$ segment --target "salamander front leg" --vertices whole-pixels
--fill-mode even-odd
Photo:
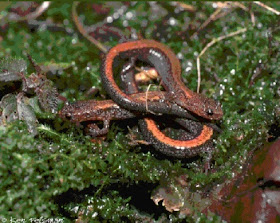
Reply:
[[[90,136],[95,137],[97,137],[102,136],[107,134],[109,130],[109,126],[110,122],[109,120],[104,120],[103,123],[103,127],[104,128],[100,129],[97,124],[93,123],[92,123],[87,126],[87,132]]]

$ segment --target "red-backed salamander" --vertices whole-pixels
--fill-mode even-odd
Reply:
[[[64,119],[67,119],[72,122],[77,123],[88,122],[103,121],[103,128],[101,129],[98,128],[93,124],[89,132],[93,137],[103,135],[107,133],[108,131],[109,124],[111,120],[120,120],[132,118],[140,116],[139,112],[134,111],[134,112],[129,111],[121,107],[112,100],[105,100],[101,101],[93,100],[87,100],[85,101],[79,101],[72,103],[66,103],[63,108],[59,112],[59,116]],[[144,102],[149,109],[151,103],[157,103],[159,107],[164,111],[166,110],[170,110],[171,115],[188,118],[196,120],[189,112],[183,109],[176,104],[167,104],[162,102],[166,96],[167,92],[157,91],[154,91],[146,93],[140,93],[129,95],[132,99]]]
[[[166,155],[178,158],[190,158],[198,155],[204,152],[210,152],[213,150],[212,139],[213,133],[213,129],[207,125],[203,125],[200,123],[192,120],[184,119],[185,125],[181,124],[184,128],[188,129],[192,129],[191,136],[186,139],[174,139],[168,136],[160,130],[158,126],[154,120],[150,117],[146,117],[146,118],[139,120],[139,124],[140,128],[145,140],[153,145],[157,150]],[[174,121],[178,122],[178,118]]]
[[[166,99],[175,103],[201,117],[211,120],[218,120],[222,118],[223,114],[221,107],[217,102],[212,99],[208,98],[201,94],[198,94],[192,91],[185,86],[181,79],[181,68],[179,60],[173,52],[166,46],[154,40],[139,40],[119,44],[109,50],[104,59],[101,67],[102,71],[101,78],[103,86],[106,91],[115,102],[128,110],[142,112],[147,112],[146,103],[141,101],[135,100],[121,90],[115,81],[113,72],[115,59],[119,57],[123,59],[130,58],[135,58],[151,64],[158,72],[163,84],[163,86],[170,96]],[[157,104],[150,103],[149,110],[153,113],[160,113],[169,114],[159,108]]]
[[[210,150],[211,146],[211,138],[213,134],[212,128],[192,120],[175,118],[175,121],[179,123],[193,135],[187,140],[176,140],[167,136],[161,131],[153,120],[149,118],[145,118],[144,121],[140,119],[139,123],[142,133],[147,141],[153,145],[156,149],[165,154],[176,157],[183,158],[195,156],[204,151]],[[107,134],[109,129],[109,124],[111,120],[120,120],[138,117],[142,118],[140,115],[122,108],[111,100],[95,101],[97,100],[88,100],[86,101],[78,101],[71,104],[66,104],[59,112],[59,116],[64,119],[68,119],[72,122],[77,123],[89,122],[88,129],[88,133],[93,137],[101,136]],[[159,100],[164,92],[149,92],[152,93],[148,96],[148,100]],[[137,98],[141,100],[146,100],[146,93],[140,93],[138,94],[132,95],[132,98]],[[97,121],[104,121],[103,127],[101,130],[94,122]],[[186,123],[181,124],[183,120]]]
[[[154,146],[157,150],[166,155],[171,156],[178,158],[188,158],[193,157],[204,152],[210,153],[213,149],[212,141],[211,139],[213,135],[213,129],[208,126],[192,120],[176,118],[174,121],[178,123],[190,132],[185,139],[174,139],[168,136],[160,130],[158,126],[152,117],[145,117],[139,120],[139,124],[140,128],[145,140]],[[134,75],[134,71],[133,69],[135,61],[133,57],[132,60],[122,67],[121,76],[122,83],[127,94],[132,94],[138,93],[138,87]]]

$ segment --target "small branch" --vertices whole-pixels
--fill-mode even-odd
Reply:
[[[50,1],[43,1],[41,5],[37,7],[35,11],[30,13],[25,16],[20,16],[14,13],[12,13],[8,14],[8,21],[16,21],[14,22],[34,20],[38,17],[44,12],[48,9],[51,3]]]
[[[207,44],[198,56],[197,59],[197,66],[198,80],[197,93],[199,93],[201,80],[200,62],[200,58],[206,51],[206,50],[216,43],[226,38],[228,38],[239,34],[247,31],[247,28],[242,28],[244,29],[241,29],[237,31],[230,33],[227,35],[221,36],[212,40],[212,41]]]
[[[45,1],[33,12],[28,14],[25,18],[26,20],[30,20],[35,19],[38,17],[44,12],[48,9],[51,3],[50,1]]]
[[[182,2],[176,1],[175,4],[179,6],[185,10],[188,11],[192,12],[196,11],[196,8],[193,6]]]
[[[276,14],[276,15],[280,15],[280,12],[275,9],[268,6],[263,3],[258,1],[254,1],[254,3],[268,10],[269,11],[270,11]]]
[[[251,21],[253,25],[254,27],[255,25],[255,18],[254,14],[252,10],[250,10],[249,13],[250,13]]]
[[[220,19],[220,18],[224,17],[232,12],[235,8],[233,7],[228,9],[227,10],[222,12],[217,15],[213,21],[216,20]]]
[[[252,12],[251,7],[248,8],[243,4],[239,2],[230,2],[233,6],[238,7],[247,12],[249,12],[251,19],[251,23],[252,21],[253,26],[255,26],[255,17],[253,11]]]
[[[100,50],[104,53],[107,53],[107,51],[106,47],[97,40],[88,34],[88,33],[84,28],[82,24],[80,23],[77,12],[76,10],[79,3],[80,2],[74,2],[72,6],[72,14],[73,20],[80,33],[87,39],[92,43]]]
[[[149,84],[145,94],[146,94],[146,111],[151,113],[154,114],[155,114],[155,113],[149,110],[148,105],[148,96],[149,90],[152,85],[153,84]]]
[[[244,11],[248,11],[248,8],[243,4],[239,2],[234,1],[229,3],[233,5],[236,7],[238,7],[244,10]]]
[[[193,37],[197,35],[198,32],[206,27],[210,22],[215,20],[218,14],[221,12],[222,8],[217,8],[219,9],[215,9],[217,10],[212,14],[210,16],[197,30],[190,38],[192,39]]]

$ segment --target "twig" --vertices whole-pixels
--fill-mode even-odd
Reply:
[[[227,15],[228,14],[233,10],[233,6],[236,7],[236,6],[231,3],[227,1],[225,2],[217,2],[217,5],[218,7],[215,12],[210,15],[210,16],[197,30],[190,38],[193,39],[194,35],[195,36],[211,22],[216,20]],[[226,8],[230,10],[221,13],[219,12],[223,11],[221,10]]]
[[[34,12],[29,13],[25,16],[21,16],[17,15],[14,13],[9,13],[8,16],[8,20],[11,21],[19,22],[20,21],[25,21],[33,20],[40,16],[43,12],[47,10],[51,3],[50,1],[45,1],[39,6],[38,6]]]
[[[237,31],[230,33],[227,35],[221,36],[212,40],[212,41],[208,43],[197,57],[197,66],[198,80],[197,93],[199,93],[201,80],[200,63],[200,58],[206,51],[206,50],[216,43],[226,38],[228,38],[239,34],[247,31],[247,28],[242,28],[244,29],[241,29]]]
[[[230,4],[235,5],[233,6],[238,7],[244,10],[244,11],[248,11],[248,8],[243,4],[239,2],[233,1],[235,2],[230,2]]]
[[[253,26],[255,26],[255,17],[253,12],[250,8],[250,11],[249,11],[251,19]]]
[[[154,114],[155,114],[155,113],[149,110],[148,107],[148,94],[149,90],[152,85],[153,84],[149,84],[145,94],[146,94],[146,111],[151,113]]]
[[[28,20],[36,19],[38,17],[45,11],[48,9],[51,3],[50,1],[44,1],[34,12],[30,13],[25,17],[23,17],[23,19]]]
[[[185,10],[188,11],[192,12],[196,11],[196,8],[193,6],[182,2],[176,1],[175,4],[178,5]]]
[[[197,35],[198,32],[207,26],[210,22],[215,20],[216,16],[219,14],[222,9],[223,8],[217,8],[219,9],[215,9],[217,10],[212,14],[211,15],[197,30],[190,38],[192,39],[193,37]]]
[[[242,9],[247,12],[249,12],[251,19],[251,23],[252,21],[253,26],[255,26],[255,17],[253,11],[252,12],[251,7],[247,8],[245,5],[239,2],[230,2],[233,6],[238,7]]]
[[[227,11],[222,12],[217,15],[212,21],[214,21],[226,16],[226,15],[230,13],[234,10],[233,6],[232,8],[227,9]]]
[[[106,47],[97,40],[88,34],[86,30],[84,28],[82,24],[80,23],[77,12],[76,10],[79,3],[80,2],[74,2],[72,6],[72,14],[73,20],[79,31],[82,35],[92,43],[100,50],[104,53],[107,53],[107,51]]]
[[[106,47],[100,42],[93,37],[89,35],[87,31],[86,31],[84,27],[79,20],[77,12],[77,7],[79,3],[80,2],[74,2],[72,6],[72,14],[73,20],[80,33],[89,41],[92,43],[100,50],[104,53],[106,54],[108,51]],[[143,70],[137,67],[135,68],[139,70]]]
[[[245,11],[250,13],[251,19],[253,26],[255,26],[255,18],[254,13],[250,10],[243,4],[239,2],[233,2],[228,1],[224,2],[217,2],[217,5],[218,7],[214,13],[210,15],[210,16],[197,30],[190,38],[192,39],[195,36],[203,29],[207,26],[208,26],[210,22],[214,21],[223,17],[230,13],[235,9],[233,8],[240,8]],[[227,11],[222,12],[222,9],[227,9]]]
[[[254,3],[272,12],[278,15],[280,15],[280,12],[273,8],[268,6],[263,3],[258,1],[254,1]]]

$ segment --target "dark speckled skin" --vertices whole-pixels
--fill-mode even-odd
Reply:
[[[181,68],[180,63],[173,52],[169,48],[162,44],[153,40],[138,40],[140,41],[135,41],[119,44],[111,49],[106,56],[102,64],[102,73],[101,78],[104,88],[113,100],[125,108],[129,110],[143,112],[147,112],[146,104],[142,102],[134,100],[128,95],[121,91],[114,79],[113,69],[114,62],[117,57],[124,58],[135,58],[151,64],[158,72],[162,80],[163,85],[168,93],[170,94],[169,101],[171,100],[182,107],[204,118],[211,120],[218,120],[222,118],[223,114],[221,107],[217,102],[202,95],[193,92],[185,86],[181,79]],[[157,103],[151,103],[148,110],[154,113],[159,113],[170,114],[170,111],[163,111],[159,107]]]
[[[177,146],[172,145],[167,142],[156,137],[155,136],[154,132],[152,131],[147,130],[148,128],[148,122],[145,121],[145,119],[141,119],[138,123],[145,140],[153,145],[155,149],[168,156],[171,156],[177,158],[190,158],[199,155],[204,152],[210,153],[214,149],[213,145],[212,140],[211,138],[207,139],[204,143],[196,146],[180,146],[180,144]],[[188,122],[185,122],[184,127],[190,131],[190,129],[195,130],[195,132],[190,132],[193,133],[188,135],[187,139],[179,139],[177,140],[182,142],[185,141],[197,140],[195,139],[201,134],[201,130],[203,125],[201,123],[193,121],[194,120],[184,120]]]
[[[129,111],[121,107],[117,104],[111,100],[98,101],[96,100],[88,100],[84,101],[78,101],[73,103],[69,103],[65,104],[63,108],[59,112],[60,117],[70,120],[71,122],[78,123],[88,121],[96,121],[115,120],[119,120],[131,118],[141,115],[136,111]],[[157,103],[159,107],[162,111],[170,111],[171,115],[188,118],[196,120],[189,112],[183,109],[176,104],[172,103],[167,104],[162,102],[166,96],[166,92],[157,91],[153,91],[148,94],[144,93],[139,93],[130,95],[132,99],[145,103],[148,108],[150,108],[150,103]]]
[[[155,149],[166,155],[171,156],[177,158],[190,158],[198,155],[204,152],[211,152],[213,149],[212,141],[213,129],[198,122],[191,120],[179,118],[175,118],[174,121],[181,125],[184,128],[188,130],[188,132],[185,131],[183,136],[178,139],[171,138],[161,131],[158,127],[155,121],[150,117],[145,117],[142,119],[140,119],[138,123],[145,140],[151,144],[152,144]],[[133,59],[124,66],[121,72],[121,76],[122,84],[127,94],[138,93],[138,89],[137,84],[134,77],[134,59]]]
[[[127,110],[121,108],[115,103],[111,100],[98,101],[96,100],[87,100],[85,101],[79,101],[69,104],[65,104],[63,108],[59,111],[59,115],[61,118],[70,120],[71,122],[78,123],[89,121],[96,121],[115,120],[131,118],[135,117],[135,114]]]
[[[206,97],[200,94],[193,92],[184,85],[181,79],[181,69],[179,61],[171,50],[162,44],[152,40],[141,40],[139,41],[129,42],[117,45],[109,51],[102,65],[102,73],[101,77],[104,88],[114,101],[93,101],[77,102],[71,105],[67,105],[60,111],[60,115],[69,119],[74,122],[95,121],[100,120],[104,122],[104,127],[100,131],[94,123],[90,127],[90,132],[93,136],[97,136],[98,132],[104,134],[107,132],[110,120],[131,118],[147,113],[171,114],[186,118],[192,118],[188,111],[207,119],[212,120],[217,120],[221,118],[223,114],[220,105],[213,100]],[[190,131],[190,133],[186,133],[184,137],[177,139],[173,139],[167,136],[160,130],[155,122],[149,117],[144,117],[139,123],[142,133],[146,140],[152,144],[155,148],[166,155],[181,158],[189,158],[198,155],[202,152],[209,152],[213,149],[212,142],[213,128],[194,121],[185,119],[174,119],[182,126]],[[122,92],[114,80],[113,66],[117,57],[122,59],[133,58],[150,63],[158,72],[162,80],[163,86],[167,92],[148,92],[148,96],[139,96],[137,86],[134,82],[134,77],[130,76],[132,72],[132,66],[127,65],[122,71],[123,81],[130,81],[127,92]],[[127,71],[131,73],[128,76],[124,77]],[[137,93],[133,95],[130,93]],[[154,96],[158,98],[151,98]]]

